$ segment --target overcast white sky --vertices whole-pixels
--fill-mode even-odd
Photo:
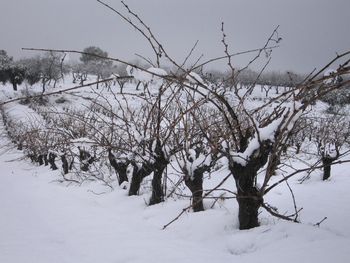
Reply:
[[[221,24],[224,20],[231,52],[241,51],[262,46],[266,39],[276,26],[280,25],[279,32],[283,40],[279,49],[274,51],[269,70],[293,70],[299,72],[309,72],[315,67],[319,67],[335,56],[336,52],[350,50],[350,0],[125,0],[133,10],[137,12],[148,23],[167,49],[169,53],[178,59],[183,59],[194,43],[199,40],[197,55],[202,54],[209,58],[223,54],[220,29]],[[21,47],[80,49],[92,45],[98,46],[107,51],[110,56],[130,60],[134,58],[136,53],[151,55],[150,49],[140,35],[123,21],[95,0],[0,0],[0,49],[4,49],[14,57],[28,56],[28,52],[22,51]],[[119,0],[105,0],[119,10],[124,10]],[[233,61],[240,66],[244,65],[249,57],[242,57]]]

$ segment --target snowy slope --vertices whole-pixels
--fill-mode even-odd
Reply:
[[[198,213],[187,212],[163,231],[162,227],[176,217],[189,204],[189,199],[169,198],[166,202],[153,206],[147,206],[146,202],[149,198],[149,191],[140,196],[128,197],[126,191],[116,186],[115,191],[110,191],[98,183],[85,183],[81,186],[62,184],[57,181],[62,178],[60,171],[50,171],[48,167],[34,165],[23,158],[23,153],[14,149],[5,134],[3,124],[0,119],[0,178],[0,263],[84,263],[101,262],[105,263],[132,262],[192,262],[282,262],[286,263],[303,262],[348,262],[350,258],[350,214],[348,185],[350,185],[349,164],[332,167],[332,175],[329,181],[323,182],[317,171],[313,173],[311,179],[299,184],[298,180],[301,176],[297,176],[290,181],[299,208],[304,207],[300,214],[301,224],[282,221],[275,218],[263,211],[260,215],[261,227],[244,231],[238,230],[237,205],[234,199],[217,202],[214,208],[210,208],[214,200],[205,200],[206,211]],[[287,185],[282,184],[265,197],[270,204],[279,208],[280,213],[293,213],[293,204]],[[75,91],[73,95],[64,95],[68,102],[59,105],[53,102],[62,95],[49,97],[57,112],[73,103],[79,108],[88,108],[91,102],[83,97],[94,98],[97,91],[89,88],[85,92]],[[35,112],[22,105],[11,109],[11,104],[4,108],[16,117],[31,117]],[[212,175],[210,180],[205,180],[204,188],[209,189],[218,183],[227,174],[223,171]],[[2,89],[1,99],[12,98],[19,95],[8,89]],[[234,191],[234,184],[232,178],[224,186]],[[294,168],[303,167],[302,163],[294,162]],[[257,98],[262,95],[258,88],[254,94]],[[134,86],[126,84],[126,90],[133,88],[134,93]],[[314,225],[326,217],[319,227]],[[100,89],[99,92],[110,92],[106,89]],[[58,88],[71,87],[67,84]]]
[[[1,141],[2,151],[0,158],[1,175],[0,194],[0,262],[9,263],[27,263],[124,262],[288,262],[347,262],[350,258],[349,248],[350,242],[350,228],[348,224],[350,217],[348,186],[350,182],[350,177],[346,174],[347,166],[336,167],[331,180],[323,183],[317,175],[302,185],[292,183],[299,204],[304,207],[302,214],[303,225],[281,221],[264,214],[260,215],[262,226],[248,231],[239,231],[237,224],[237,208],[234,200],[200,213],[187,213],[167,229],[162,231],[162,226],[175,217],[189,202],[184,200],[170,201],[159,205],[147,207],[143,196],[135,197],[127,197],[125,191],[121,189],[99,195],[92,193],[96,186],[92,184],[79,187],[71,186],[67,187],[54,181],[60,176],[44,167],[37,167],[26,161],[20,160],[22,153],[12,149],[4,152],[9,143],[3,136]],[[290,207],[290,196],[282,186],[268,196],[270,202],[280,207]],[[329,218],[318,227],[312,226],[325,216]],[[3,125],[0,126],[3,135]]]

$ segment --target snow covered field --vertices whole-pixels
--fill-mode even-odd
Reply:
[[[197,213],[188,212],[163,231],[163,226],[177,216],[189,203],[188,199],[168,199],[163,203],[152,206],[145,205],[150,193],[128,198],[126,191],[118,187],[113,191],[102,193],[99,183],[85,183],[80,186],[62,184],[56,181],[61,177],[60,171],[50,171],[48,167],[37,166],[22,158],[23,153],[12,148],[5,134],[3,123],[0,121],[1,144],[0,167],[1,171],[0,192],[0,263],[45,263],[49,262],[66,263],[78,263],[101,262],[105,263],[130,262],[253,262],[325,262],[344,263],[350,261],[350,193],[347,186],[350,185],[349,164],[334,166],[330,180],[322,182],[321,173],[313,173],[311,179],[300,184],[298,175],[289,182],[294,192],[298,206],[304,208],[300,213],[301,224],[283,221],[273,217],[265,212],[260,213],[261,226],[250,230],[238,230],[237,207],[236,200],[232,199],[216,203],[215,208],[210,208],[213,201],[205,200],[206,211]],[[281,185],[269,193],[265,198],[281,212],[293,211],[293,205],[287,185]],[[206,189],[216,184],[219,179],[206,181]],[[314,224],[327,217],[319,226]],[[293,163],[297,167],[303,167],[302,163]],[[10,93],[2,96],[12,97]],[[234,185],[232,180],[228,185]],[[216,173],[218,177],[224,175]]]

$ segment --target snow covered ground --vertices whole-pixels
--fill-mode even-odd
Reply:
[[[282,262],[286,263],[303,262],[325,262],[344,263],[350,261],[350,193],[348,189],[350,184],[349,163],[333,167],[331,179],[325,182],[321,180],[321,174],[313,173],[311,179],[299,185],[297,176],[290,181],[298,206],[304,208],[300,213],[301,225],[277,219],[262,211],[260,215],[261,226],[255,229],[238,231],[237,205],[234,199],[219,202],[211,209],[212,200],[205,200],[206,211],[197,213],[186,213],[166,229],[162,230],[163,226],[173,219],[189,204],[189,200],[170,199],[158,205],[147,206],[148,194],[129,198],[126,191],[117,187],[114,191],[102,193],[97,183],[85,183],[81,186],[58,184],[57,179],[61,178],[60,171],[50,171],[47,167],[34,165],[23,158],[23,153],[12,148],[5,134],[3,123],[0,120],[0,170],[0,263],[71,263],[166,262],[211,262]],[[277,207],[281,213],[293,211],[293,205],[287,185],[280,185],[265,197],[268,202]],[[207,181],[206,189],[218,181]],[[327,217],[319,226],[314,225]],[[303,166],[295,162],[294,166]],[[12,96],[9,91],[8,97]]]
[[[168,201],[163,204],[147,207],[142,197],[127,197],[124,190],[118,189],[110,193],[98,195],[91,192],[91,186],[67,187],[54,182],[56,175],[45,167],[35,167],[30,163],[19,159],[22,155],[14,149],[0,156],[1,173],[0,196],[1,215],[0,220],[0,262],[12,263],[81,262],[236,262],[254,262],[258,261],[272,262],[347,262],[350,258],[349,250],[350,240],[350,227],[349,194],[348,187],[350,180],[345,168],[337,169],[329,182],[322,182],[318,177],[302,185],[295,185],[294,189],[298,201],[304,208],[302,215],[303,224],[285,222],[263,215],[261,227],[246,231],[238,231],[237,226],[237,211],[234,203],[223,204],[221,208],[213,209],[198,213],[188,213],[168,228],[162,231],[162,226],[176,216],[188,203],[187,201]],[[270,198],[278,207],[290,202],[289,197],[280,189]],[[319,228],[311,225],[325,216],[329,217]]]

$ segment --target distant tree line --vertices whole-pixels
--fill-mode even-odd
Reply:
[[[73,83],[83,84],[87,79],[88,74],[96,76],[98,80],[109,77],[112,73],[116,71],[116,66],[110,61],[105,59],[108,55],[108,53],[97,47],[91,46],[84,49],[84,54],[81,55],[79,62],[67,62],[65,53],[61,53],[47,52],[40,56],[19,59],[15,61],[13,57],[9,56],[5,50],[0,50],[0,82],[4,84],[7,83],[11,83],[15,91],[17,90],[17,86],[21,84],[24,80],[31,86],[37,83],[41,83],[43,94],[45,91],[47,86],[52,86],[55,88],[57,83],[61,80],[63,80],[66,74],[71,73],[73,78]]]
[[[0,83],[11,83],[15,92],[20,84],[24,81],[31,86],[35,84],[41,84],[43,94],[48,86],[55,88],[58,82],[64,79],[65,74],[71,74],[73,83],[81,85],[87,80],[89,75],[95,76],[97,81],[112,76],[122,75],[126,73],[126,65],[116,65],[110,60],[108,60],[108,53],[100,48],[93,46],[89,46],[83,50],[79,61],[66,61],[66,54],[62,53],[47,52],[39,56],[20,59],[16,61],[4,50],[0,50]],[[216,69],[204,70],[201,68],[196,70],[196,73],[209,83],[213,83],[217,85],[222,84],[238,88],[248,88],[256,85],[260,85],[261,91],[265,92],[266,98],[272,90],[277,94],[284,92],[291,87],[295,87],[305,79],[307,75],[288,71],[274,71],[260,72],[247,68],[243,70],[237,69],[234,76],[229,72],[224,72]],[[350,103],[350,92],[349,85],[345,85],[342,89],[333,91],[322,97],[322,100],[332,105],[344,105]],[[132,64],[140,65],[143,69],[147,67],[139,61]],[[349,80],[350,76],[345,76],[341,79],[335,81],[344,81]],[[124,83],[118,83],[122,90]],[[168,72],[176,72],[169,68]],[[179,71],[178,74],[183,74]]]

